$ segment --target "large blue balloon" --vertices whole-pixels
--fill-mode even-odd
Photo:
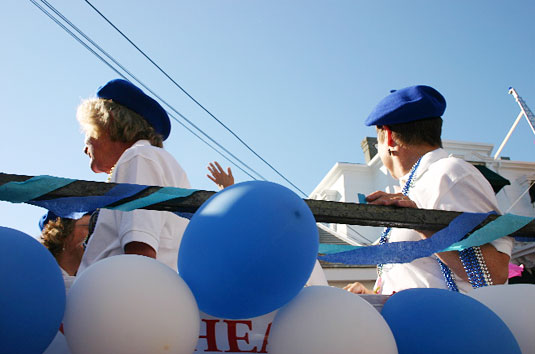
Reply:
[[[0,227],[0,353],[42,353],[50,344],[58,331],[64,314],[66,297],[64,284],[61,272],[55,260],[48,250],[32,237],[24,233],[10,228]]]
[[[437,354],[465,353],[476,354],[522,354],[518,345],[512,333],[507,326],[494,312],[484,305],[471,297],[455,292],[442,289],[408,289],[395,294],[385,303],[382,312],[394,335],[400,354],[432,353]]]
[[[254,181],[236,184],[212,196],[193,216],[184,234],[179,251],[178,265],[179,273],[190,287],[202,311],[216,317],[237,319],[254,317],[265,314],[277,309],[291,300],[302,289],[311,273],[317,256],[319,241],[317,228],[314,217],[305,202],[293,192],[283,186],[269,182]]]

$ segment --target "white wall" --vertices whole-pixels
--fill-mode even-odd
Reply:
[[[519,200],[520,195],[526,191],[531,182],[535,180],[535,163],[504,160],[495,161],[491,155],[493,146],[488,144],[472,143],[453,141],[443,141],[445,150],[457,157],[473,162],[484,162],[487,167],[511,181],[511,185],[504,187],[497,195],[499,206],[502,212],[506,212],[512,204],[519,199],[517,203],[509,212],[513,214],[526,216],[535,217],[535,210],[530,201],[529,193],[524,194]],[[357,193],[368,194],[376,190],[383,190],[394,193],[394,187],[399,185],[388,173],[379,158],[375,156],[368,164],[344,163],[336,163],[311,194],[309,198],[347,202],[357,202]],[[358,280],[371,290],[377,273],[375,267],[364,267],[332,268],[326,267],[324,270],[330,285],[341,287]],[[376,240],[380,235],[383,228],[352,225],[330,224],[331,228],[341,234],[346,235],[351,239],[361,243],[366,242],[354,230],[369,240]]]
[[[398,186],[397,182],[388,174],[379,157],[375,156],[368,164],[344,163],[336,163],[311,194],[311,199],[318,199],[333,200],[345,202],[356,202],[358,193],[368,194],[376,190],[383,190],[395,193],[394,186]],[[505,186],[497,195],[499,206],[502,212],[506,212],[509,208],[529,186],[535,178],[535,163],[504,160],[495,161],[491,156],[493,145],[489,144],[449,141],[443,141],[444,149],[453,155],[471,162],[480,162],[485,163],[487,167],[511,181],[511,186]],[[330,226],[338,232],[359,239],[354,230],[371,240],[377,239],[383,228],[358,226],[336,225]],[[530,201],[529,193],[526,193],[509,212],[518,215],[535,217],[535,210]]]

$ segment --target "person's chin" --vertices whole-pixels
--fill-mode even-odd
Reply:
[[[91,163],[90,166],[91,170],[95,173],[103,173],[104,171],[96,165],[93,163]]]

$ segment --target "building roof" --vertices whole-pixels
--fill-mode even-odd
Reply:
[[[327,244],[349,245],[351,245],[349,243],[342,238],[340,234],[337,235],[337,234],[334,230],[330,229],[322,224],[318,224],[318,227],[320,243]]]
[[[322,224],[319,223],[317,224],[319,233],[320,243],[325,244],[348,245],[346,246],[358,245],[354,242],[351,244],[346,241],[346,236],[342,235]],[[320,263],[323,268],[364,268],[375,267],[375,265],[350,265],[338,263],[334,263],[326,262],[320,260]]]

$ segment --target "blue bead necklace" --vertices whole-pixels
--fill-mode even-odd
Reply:
[[[490,274],[488,270],[479,246],[471,247],[460,251],[459,254],[460,259],[468,278],[469,282],[473,288],[477,288],[494,284],[493,283]],[[440,267],[446,281],[446,284],[449,290],[460,292],[455,282],[453,274],[448,266],[446,265],[437,257]]]
[[[470,284],[475,288],[490,285],[492,285],[492,281],[490,275],[483,258],[481,251],[479,247],[472,247],[459,252],[460,258],[469,280]],[[454,275],[450,268],[436,256],[435,257],[439,265],[448,289],[452,291],[459,292]],[[408,196],[409,190],[414,184],[414,178],[416,171],[419,166],[421,160],[421,156],[410,170],[409,176],[402,190],[403,196]],[[380,245],[386,244],[389,240],[390,235],[392,228],[387,226],[383,231],[379,240]],[[380,278],[383,272],[383,264],[378,264],[377,267],[378,277]]]
[[[441,269],[441,271],[443,275],[447,286],[450,291],[460,292],[455,281],[454,275],[451,271],[451,269],[436,256],[435,256],[438,263]]]
[[[407,196],[411,187],[413,186],[413,182],[415,173],[421,161],[421,156],[410,170],[409,176],[402,190],[402,195]],[[386,244],[389,240],[390,235],[392,228],[387,226],[383,231],[379,240],[379,245]],[[377,267],[378,276],[381,277],[383,269],[383,264],[378,264]]]

